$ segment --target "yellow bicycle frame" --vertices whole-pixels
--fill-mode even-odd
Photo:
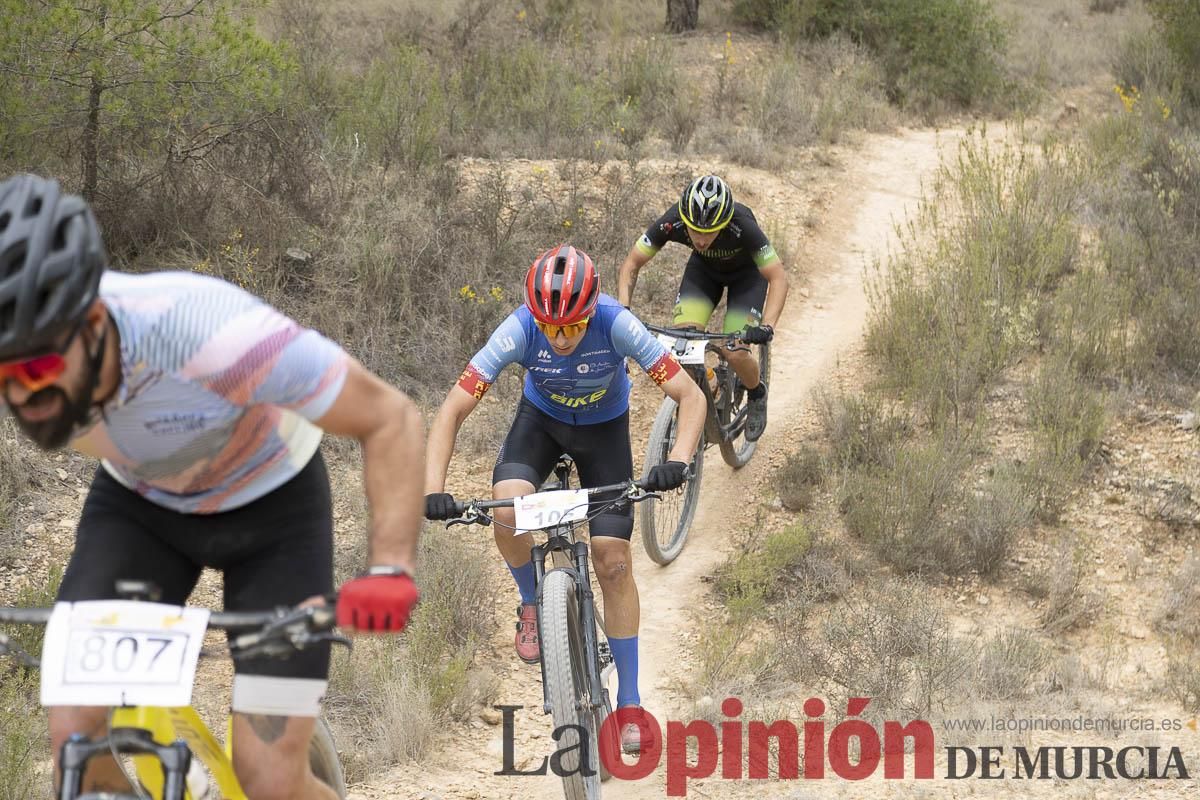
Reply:
[[[220,745],[192,707],[154,707],[140,706],[114,709],[111,726],[115,728],[122,727],[146,729],[158,744],[168,744],[180,739],[186,742],[194,757],[199,759],[208,770],[224,800],[249,800],[237,781],[231,760],[232,720],[230,720],[224,748]],[[133,757],[138,778],[155,799],[161,800],[164,782],[161,763],[153,756],[139,755]]]

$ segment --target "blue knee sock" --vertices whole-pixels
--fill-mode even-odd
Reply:
[[[534,565],[531,560],[519,567],[514,567],[510,564],[507,565],[518,587],[523,604],[533,604],[536,600],[536,578]]]
[[[625,638],[609,637],[608,642],[613,655],[618,676],[617,707],[632,705],[640,705],[640,695],[638,689],[638,636]]]

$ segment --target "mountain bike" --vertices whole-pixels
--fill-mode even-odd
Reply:
[[[181,685],[186,678],[188,698],[196,660],[203,654],[200,641],[208,628],[228,631],[228,652],[236,658],[253,656],[284,657],[323,640],[350,646],[349,640],[332,633],[336,618],[333,606],[285,608],[263,612],[212,612],[148,602],[157,592],[144,581],[118,581],[117,593],[123,600],[57,604],[55,608],[0,608],[0,622],[48,626],[41,662],[25,652],[11,638],[0,632],[0,656],[8,654],[26,667],[52,670],[79,691],[117,694],[131,703],[81,702],[76,705],[112,705],[108,735],[91,739],[81,734],[72,735],[62,746],[59,768],[61,787],[54,800],[210,800],[247,800],[232,767],[231,719],[223,748],[193,708],[186,703],[138,703],[138,696],[157,697],[167,679],[162,667],[175,672],[172,683]],[[132,757],[136,777],[129,782],[141,790],[134,793],[81,793],[84,773],[91,758],[107,755]],[[308,757],[314,775],[344,799],[346,787],[333,738],[324,720],[318,719]],[[58,631],[62,631],[67,655],[79,661],[58,667]],[[48,685],[43,674],[43,699]]]
[[[713,333],[687,328],[671,328],[646,324],[648,330],[655,332],[705,394],[708,410],[704,428],[693,457],[690,479],[680,488],[666,493],[652,504],[648,513],[639,514],[643,541],[647,554],[658,564],[670,564],[683,549],[698,506],[703,467],[704,451],[715,442],[725,462],[736,469],[746,465],[755,451],[757,442],[746,441],[744,432],[747,410],[747,392],[723,354],[722,349],[748,350],[751,346],[741,342],[738,333]],[[643,477],[654,466],[666,460],[675,443],[678,424],[676,402],[665,396],[652,426],[643,463]],[[768,381],[770,363],[769,344],[755,345],[762,380]]]
[[[557,461],[553,479],[532,495],[501,500],[476,500],[455,504],[458,517],[447,521],[447,527],[458,524],[489,524],[495,521],[485,512],[499,507],[513,507],[517,515],[515,533],[546,531],[547,540],[532,547],[537,593],[537,620],[540,642],[544,713],[552,715],[560,751],[564,794],[568,800],[595,800],[600,797],[600,782],[609,777],[600,756],[601,732],[612,709],[607,683],[615,666],[594,602],[587,543],[576,539],[575,527],[588,519],[589,498],[600,493],[620,493],[601,508],[607,509],[623,503],[636,503],[657,496],[632,482],[575,490],[570,489],[571,458],[564,456]],[[609,753],[619,753],[617,726],[609,726],[607,748]],[[548,555],[554,567],[545,568]]]

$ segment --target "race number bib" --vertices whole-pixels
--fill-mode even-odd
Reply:
[[[588,508],[588,494],[586,490],[557,490],[537,493],[513,499],[516,518],[516,535],[569,522],[585,520]]]
[[[657,339],[668,351],[674,355],[680,364],[703,364],[705,360],[706,340],[679,340],[665,334],[658,334]],[[687,344],[682,353],[676,346],[677,342]]]
[[[107,600],[57,604],[48,623],[42,652],[41,697],[42,705],[117,706],[141,705],[169,707],[190,705],[195,672],[209,616],[209,610],[143,602]]]

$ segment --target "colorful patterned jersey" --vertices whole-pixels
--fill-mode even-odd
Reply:
[[[527,369],[523,394],[538,408],[555,419],[572,424],[590,424],[606,422],[627,411],[630,380],[624,366],[624,358],[633,358],[660,386],[680,370],[678,363],[636,317],[610,296],[601,294],[593,317],[580,343],[570,355],[558,355],[536,324],[528,308],[522,305],[502,322],[482,349],[472,358],[458,385],[479,399],[507,365],[517,363]]]
[[[296,475],[316,452],[322,432],[311,424],[329,409],[344,385],[349,358],[341,348],[316,332],[303,327],[250,294],[222,280],[191,273],[171,272],[137,275],[108,272],[101,281],[100,294],[119,332],[122,376],[120,388],[91,426],[72,442],[78,450],[99,458],[112,476],[156,504],[186,513],[210,513],[234,509],[261,497]]]

